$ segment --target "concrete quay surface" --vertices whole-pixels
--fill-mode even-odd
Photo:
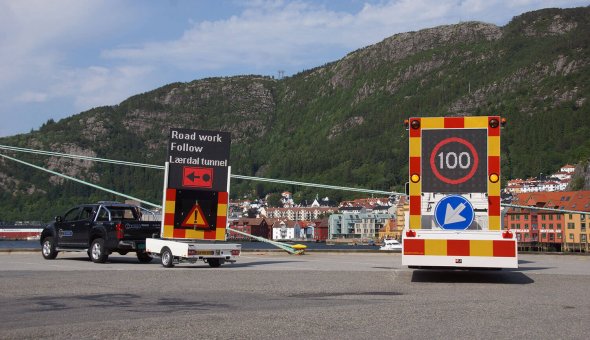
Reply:
[[[0,253],[0,339],[179,339],[265,339],[288,338],[315,339],[376,339],[380,338],[419,339],[586,339],[590,331],[590,256],[520,255],[520,269],[496,271],[413,270],[402,267],[400,254],[359,253],[355,254],[314,253],[300,256],[272,252],[246,253],[235,263],[212,269],[204,263],[181,264],[169,269],[162,267],[157,259],[150,264],[140,264],[131,254],[126,256],[112,255],[106,264],[94,264],[82,253],[60,253],[56,260],[45,261],[39,253]]]

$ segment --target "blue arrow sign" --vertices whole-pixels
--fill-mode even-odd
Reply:
[[[434,216],[436,222],[441,228],[449,230],[464,230],[468,228],[473,221],[475,216],[472,204],[465,198],[459,195],[451,195],[445,197],[438,202],[435,208],[435,212]]]

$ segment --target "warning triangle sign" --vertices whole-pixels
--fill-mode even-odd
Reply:
[[[185,218],[181,225],[183,227],[209,227],[208,223],[205,218],[201,208],[199,204],[195,202],[195,204]]]

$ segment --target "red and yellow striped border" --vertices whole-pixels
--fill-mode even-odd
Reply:
[[[516,253],[515,240],[458,240],[436,239],[425,239],[405,238],[403,244],[404,249],[403,251],[404,255],[448,256],[475,256],[498,257],[516,257]]]
[[[413,183],[410,178],[409,185],[409,203],[410,207],[409,222],[410,229],[421,229],[421,196],[422,192],[421,187],[422,174],[421,163],[421,141],[423,129],[457,129],[461,128],[480,129],[487,129],[488,183],[488,224],[489,230],[501,230],[500,205],[500,179],[495,183],[490,181],[489,177],[493,172],[500,177],[500,125],[495,128],[490,127],[490,120],[495,119],[500,123],[500,116],[478,116],[476,117],[440,117],[412,118],[408,121],[418,120],[421,123],[418,129],[409,128],[409,176],[416,174],[420,175],[420,181]]]
[[[175,207],[176,199],[176,189],[168,188],[166,191],[165,207],[163,212],[164,216],[164,222],[162,236],[164,238],[184,239],[207,240],[219,240],[224,241],[226,236],[227,208],[228,206],[228,192],[218,192],[218,199],[216,223],[216,230],[199,230],[174,228]]]

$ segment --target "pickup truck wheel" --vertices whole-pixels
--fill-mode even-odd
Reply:
[[[49,260],[54,259],[55,259],[58,253],[56,250],[54,239],[53,237],[45,237],[42,244],[42,254],[44,258]]]
[[[143,251],[137,251],[136,255],[140,263],[150,263],[152,260],[153,259],[147,252]]]
[[[208,259],[207,261],[210,267],[215,268],[220,267],[222,263],[221,263],[220,259],[214,258],[210,258],[212,259]]]
[[[105,248],[104,244],[104,240],[102,238],[98,238],[93,240],[91,245],[90,252],[90,256],[92,261],[96,263],[102,263],[106,262],[108,258],[108,254]]]
[[[171,250],[167,247],[162,248],[160,255],[162,265],[167,268],[170,268],[174,266],[174,258]]]

